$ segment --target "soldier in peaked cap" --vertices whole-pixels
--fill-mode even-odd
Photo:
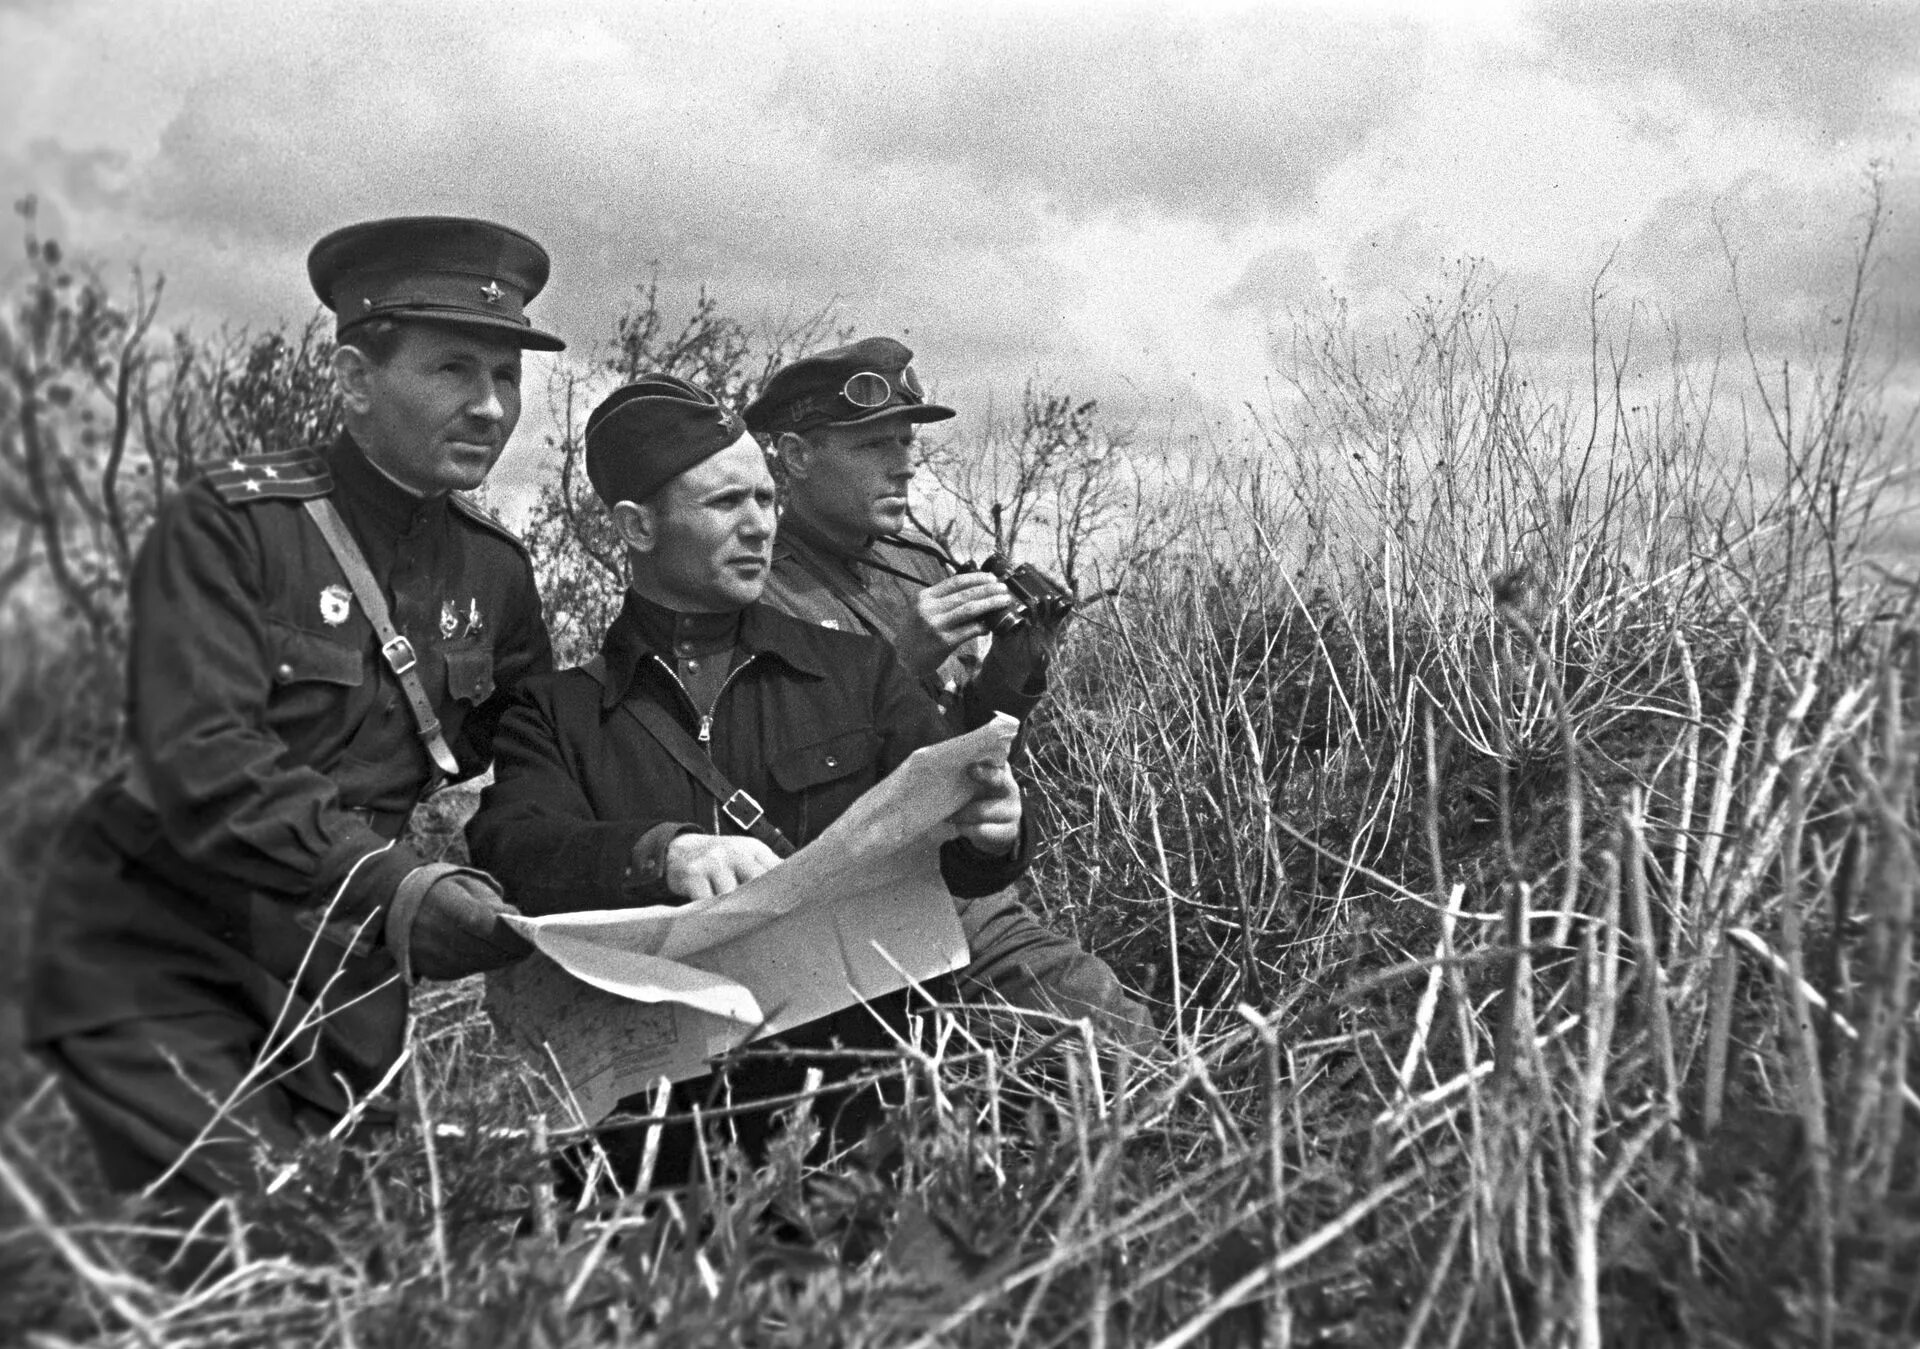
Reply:
[[[524,234],[477,219],[407,218],[357,224],[323,238],[308,259],[314,290],[339,318],[334,370],[346,430],[327,447],[287,447],[218,465],[165,502],[140,550],[132,577],[128,765],[88,797],[69,830],[64,871],[41,905],[33,962],[28,1026],[115,1189],[145,1192],[183,1226],[220,1197],[246,1192],[257,1177],[256,1149],[383,1117],[374,1096],[402,1052],[411,980],[458,977],[519,958],[527,947],[498,921],[509,906],[489,876],[429,861],[401,836],[413,806],[433,788],[484,770],[510,690],[552,664],[530,563],[518,540],[459,493],[483,483],[520,414],[521,350],[562,348],[523,313],[548,278],[547,254]],[[175,1272],[190,1272],[220,1249],[208,1240],[182,1248]]]
[[[628,550],[630,588],[596,661],[524,682],[496,737],[496,775],[467,831],[473,859],[501,879],[522,908],[537,913],[673,904],[727,894],[824,830],[855,800],[918,748],[947,738],[950,729],[882,642],[861,632],[831,632],[760,604],[774,531],[774,486],[762,450],[739,421],[704,391],[669,376],[653,376],[616,391],[589,418],[587,472]],[[1024,873],[1028,857],[1019,790],[1005,765],[980,773],[976,797],[953,818],[959,834],[941,850],[940,873],[956,897],[995,893]],[[897,995],[810,1023],[780,1038],[790,1047],[889,1047],[883,1023],[901,1018]],[[738,1103],[797,1091],[810,1063],[754,1058],[726,1081],[700,1080],[676,1088],[681,1105],[708,1103],[724,1086]],[[868,1097],[822,1115],[846,1137],[873,1109]],[[685,1137],[671,1139],[654,1176],[674,1179],[692,1153]],[[637,1161],[640,1134],[612,1134],[602,1143],[618,1159]],[[749,1114],[730,1123],[750,1149],[765,1135],[766,1120]]]
[[[905,537],[917,425],[952,418],[954,409],[928,401],[905,344],[877,336],[809,356],[778,369],[744,413],[748,426],[769,440],[784,469],[788,494],[765,602],[817,625],[877,635],[893,646],[901,664],[939,704],[955,729],[972,729],[1000,711],[1025,719],[1043,696],[1055,634],[1040,620],[993,639],[984,661],[974,651],[1010,598],[1003,582],[984,572],[954,572],[942,552]],[[962,902],[960,913],[974,960],[960,976],[961,990],[986,991],[1021,1007],[1089,1016],[1119,1037],[1143,1048],[1159,1038],[1144,1007],[1127,993],[1106,964],[1047,927],[1010,892]]]

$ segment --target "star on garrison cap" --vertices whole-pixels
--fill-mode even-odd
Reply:
[[[586,466],[590,484],[608,506],[623,500],[641,502],[684,471],[744,440],[751,444],[746,426],[708,391],[677,377],[654,373],[613,391],[589,416],[586,429]]]

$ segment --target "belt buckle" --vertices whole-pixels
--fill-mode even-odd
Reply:
[[[739,828],[750,831],[760,822],[765,812],[756,799],[741,789],[737,789],[721,806],[722,813]]]
[[[403,635],[397,635],[392,639],[381,646],[381,654],[395,675],[403,675],[417,666],[417,657],[411,642]]]

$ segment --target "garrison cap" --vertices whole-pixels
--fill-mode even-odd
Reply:
[[[600,500],[609,506],[623,500],[643,502],[678,475],[741,441],[748,433],[745,424],[711,394],[676,376],[652,373],[613,391],[589,414],[585,434],[585,461],[589,480]]]
[[[911,364],[912,350],[892,338],[874,337],[812,355],[786,365],[773,375],[762,392],[743,412],[751,430],[768,435],[831,426],[857,425],[887,417],[902,417],[917,423],[940,421],[956,416],[952,408],[929,403]]]
[[[525,348],[558,352],[566,346],[561,339],[533,327],[522,310],[546,285],[550,267],[548,254],[536,241],[516,230],[479,219],[420,216],[367,221],[332,232],[315,245],[308,256],[308,274],[317,296],[336,314],[342,339],[358,324],[376,318],[417,319],[485,330]]]

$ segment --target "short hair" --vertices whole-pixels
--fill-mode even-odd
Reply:
[[[375,317],[355,325],[337,339],[337,345],[356,347],[375,366],[384,367],[390,362],[399,349],[404,336],[404,325],[401,320],[388,317]]]

